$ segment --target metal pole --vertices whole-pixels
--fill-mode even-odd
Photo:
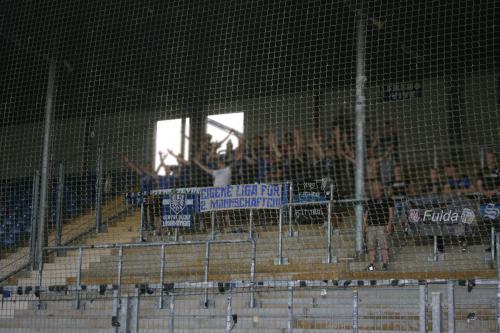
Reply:
[[[212,211],[211,214],[211,231],[210,240],[215,240],[215,211]]]
[[[145,241],[144,236],[144,230],[145,226],[144,223],[146,211],[145,213],[145,206],[144,199],[145,198],[141,197],[141,202],[140,217],[141,221],[140,222],[140,238],[141,242]],[[142,194],[141,195],[142,197]]]
[[[358,291],[359,290],[355,289],[353,291],[353,323],[352,325],[353,329],[353,333],[358,333],[359,326],[358,325]]]
[[[453,281],[449,281],[447,282],[447,286],[448,314],[448,333],[455,333],[455,318],[454,289],[454,285]]]
[[[175,227],[174,232],[174,241],[177,242],[179,241],[179,228],[177,227]]]
[[[205,289],[204,302],[204,307],[207,308],[209,307],[208,292],[208,283],[209,265],[210,245],[210,243],[208,240],[205,244],[205,250],[204,269],[204,281],[206,285]]]
[[[433,237],[433,261],[438,261],[438,252],[437,241],[437,237],[435,234]]]
[[[278,235],[278,257],[275,259],[274,264],[277,265],[283,265],[288,263],[286,258],[283,258],[283,237],[282,232],[283,216],[283,212],[282,207],[280,207],[279,212],[279,223],[278,228],[279,226]]]
[[[118,266],[117,279],[118,291],[119,299],[121,296],[121,289],[122,273],[123,255],[123,248],[124,247],[120,246],[118,252]]]
[[[40,175],[39,171],[35,171],[33,178],[32,200],[31,213],[31,239],[30,252],[31,268],[32,270],[36,269],[36,258],[38,258],[37,251],[37,246],[38,218],[39,190]]]
[[[358,256],[361,254],[363,246],[362,230],[363,222],[363,200],[365,193],[364,173],[365,157],[365,108],[366,104],[365,89],[366,82],[365,69],[366,35],[366,20],[365,15],[362,9],[358,9],[357,16],[357,39],[356,90],[355,121],[356,123],[356,161],[355,184],[355,198],[358,200],[355,207],[356,225],[356,252]]]
[[[38,285],[39,289],[41,289],[43,280],[43,268],[44,270],[43,260],[39,262],[38,267],[38,274],[39,272],[38,281]],[[42,249],[41,256],[43,259],[43,254],[44,250]],[[40,297],[39,300],[38,304],[40,307]]]
[[[47,241],[45,232],[46,210],[47,206],[49,162],[50,138],[51,125],[53,108],[52,106],[53,102],[55,80],[56,64],[55,59],[51,59],[49,69],[47,88],[45,111],[44,136],[42,160],[40,194],[39,209],[38,238],[37,236],[38,248],[38,257],[37,264],[40,265],[43,259],[43,247],[46,246]]]
[[[419,333],[427,333],[427,290],[428,292],[427,285],[419,285]]]
[[[99,145],[97,153],[96,177],[96,184],[95,188],[96,192],[95,207],[95,221],[96,233],[101,233],[102,213],[102,183],[103,161],[103,147]]]
[[[120,314],[121,302],[119,290],[115,289],[113,291],[112,313],[113,314],[112,319],[112,326],[116,328],[114,329],[115,333],[119,333],[121,324],[120,323]]]
[[[59,165],[58,176],[58,182],[56,202],[56,235],[55,240],[56,246],[61,246],[62,234],[62,208],[63,204],[64,184],[64,164],[62,161]],[[57,251],[57,254],[60,255],[60,251]]]
[[[293,289],[291,285],[289,285],[288,288],[288,301],[287,305],[288,311],[287,330],[288,333],[292,333],[293,331]]]
[[[233,323],[232,316],[232,289],[230,285],[227,297],[227,302],[226,321],[226,332],[231,332],[233,328],[232,321]]]
[[[80,303],[81,277],[82,266],[83,254],[83,249],[80,247],[78,251],[77,271],[76,282],[77,292],[76,309],[80,309]]]
[[[255,292],[256,272],[256,241],[252,239],[252,248],[251,269],[251,273],[250,271],[252,286],[251,284],[250,303],[250,308],[254,308],[255,306]]]
[[[170,293],[169,311],[170,309],[170,320],[169,331],[170,333],[174,333],[174,329],[175,309],[175,300],[173,292],[171,295]]]
[[[331,215],[332,211],[331,206],[331,201],[328,205],[327,214],[328,214],[327,219],[327,252],[328,250],[327,257],[327,262],[328,264],[332,263],[332,256],[331,252],[332,244],[332,232]]]
[[[140,331],[139,322],[140,324],[140,293],[139,288],[136,287],[135,290],[133,297],[129,297],[129,307],[127,313],[127,317],[129,324],[129,328],[128,332],[133,333],[139,333]]]
[[[433,333],[441,333],[441,293],[439,292],[432,292],[432,329]]]
[[[164,280],[165,260],[165,245],[162,245],[160,251],[160,289],[159,308],[162,309],[163,309],[163,290]]]
[[[253,232],[253,209],[250,209],[249,216],[249,239],[252,240],[253,240],[254,237]]]
[[[293,212],[293,206],[291,205],[289,207],[288,214],[289,222],[288,220],[289,227],[288,237],[293,237],[294,235],[292,226],[293,220],[292,216]],[[293,196],[293,183],[290,183],[289,194],[290,202],[292,202]]]

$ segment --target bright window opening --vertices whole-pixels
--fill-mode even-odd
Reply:
[[[243,112],[239,113],[231,113],[215,115],[209,115],[207,122],[207,134],[211,135],[211,142],[217,142],[222,143],[216,152],[220,153],[225,151],[227,143],[230,139],[234,150],[239,144],[239,139],[237,135],[232,134],[228,136],[229,132],[231,129],[235,131],[240,134],[240,135],[244,133],[244,113]]]
[[[158,121],[156,127],[156,141],[155,164],[156,169],[160,164],[160,153],[165,155],[169,154],[165,160],[165,164],[170,165],[177,165],[178,163],[175,157],[168,153],[170,149],[174,154],[182,156],[187,160],[189,159],[189,132],[190,118],[180,119],[175,119]],[[162,168],[159,172],[160,175],[165,175],[165,170]]]

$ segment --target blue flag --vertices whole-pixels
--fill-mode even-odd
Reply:
[[[189,193],[174,193],[167,194],[163,197],[162,202],[161,212],[162,226],[167,227],[184,227],[191,228],[193,224],[193,215],[196,209],[197,194]]]

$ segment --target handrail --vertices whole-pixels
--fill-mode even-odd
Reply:
[[[237,243],[252,242],[248,239],[233,239],[231,240],[211,240],[189,241],[180,241],[162,242],[140,243],[110,243],[106,244],[84,245],[60,246],[48,246],[44,247],[44,250],[76,250],[81,248],[84,249],[100,249],[127,248],[155,247],[160,247],[163,245],[167,246],[190,245],[202,245],[208,242],[217,244],[232,243]]]
[[[205,289],[205,298],[203,303],[205,307],[209,307],[208,290],[208,283],[210,255],[210,245],[215,244],[234,244],[249,243],[253,246],[250,255],[251,265],[249,270],[251,283],[255,283],[256,275],[256,241],[251,238],[247,239],[217,240],[212,239],[196,241],[176,241],[164,242],[142,243],[114,243],[90,245],[58,246],[47,246],[42,249],[42,253],[45,251],[59,251],[78,250],[77,265],[76,287],[77,291],[82,290],[81,276],[83,252],[84,250],[107,249],[118,249],[117,288],[116,293],[120,298],[122,285],[123,269],[123,249],[160,247],[160,251],[159,255],[160,259],[159,265],[160,269],[160,286],[163,286],[165,279],[165,262],[166,257],[165,252],[166,247],[171,246],[205,245],[204,270],[204,283],[207,285]],[[42,283],[44,266],[43,262],[39,267],[38,289],[42,289]],[[163,308],[164,303],[163,296],[161,292],[159,299],[159,307]],[[253,304],[255,298],[253,288],[251,288],[251,303]],[[76,303],[78,309],[80,305],[79,296]]]

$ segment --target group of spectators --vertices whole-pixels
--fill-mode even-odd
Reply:
[[[301,129],[296,129],[289,133],[272,131],[266,136],[255,136],[249,139],[235,132],[229,132],[227,138],[219,142],[214,142],[208,133],[196,148],[190,162],[170,151],[160,154],[160,163],[157,169],[135,165],[124,157],[129,166],[141,174],[141,191],[147,191],[154,188],[165,189],[176,187],[224,186],[234,184],[291,182],[298,183],[327,178],[333,181],[336,196],[352,197],[354,185],[355,155],[351,139],[345,131],[336,126],[328,136],[316,131],[307,137]],[[409,180],[398,160],[399,139],[397,129],[387,124],[381,132],[377,133],[373,131],[368,133],[366,152],[365,177],[370,199],[365,206],[365,226],[367,247],[370,263],[369,270],[374,270],[375,250],[377,244],[382,248],[383,270],[388,268],[388,236],[393,230],[392,224],[395,216],[402,215],[401,206],[408,197],[417,195],[479,195],[484,203],[499,203],[500,177],[497,159],[493,152],[486,152],[484,166],[474,178],[459,173],[455,165],[444,165],[442,169],[431,168],[423,182],[417,183]],[[179,165],[175,167],[167,166],[164,161],[168,153],[177,159]],[[234,150],[231,140],[227,140],[232,133],[238,137],[239,144]],[[158,175],[163,167],[165,176]]]
[[[228,136],[234,133],[238,138],[239,143],[235,149],[231,140],[223,140],[215,143],[209,134],[196,146],[189,162],[170,151],[160,153],[160,164],[156,170],[146,166],[142,167],[123,157],[129,166],[143,176],[141,183],[141,190],[148,190],[154,188],[166,189],[172,187],[186,187],[221,186],[233,184],[293,182],[298,183],[328,177],[335,181],[337,195],[348,196],[352,194],[354,182],[355,156],[351,137],[337,126],[327,135],[315,130],[312,134],[305,135],[302,129],[278,133],[274,130],[264,136],[256,135],[249,139],[235,132],[229,132]],[[376,178],[378,173],[386,185],[390,185],[397,148],[397,132],[386,131],[380,135],[370,134],[372,144],[368,150],[367,175],[368,180]],[[176,158],[179,165],[174,167],[168,166],[163,162],[168,154]],[[165,176],[158,175],[163,168]]]
[[[375,258],[377,243],[382,251],[382,269],[387,271],[389,259],[389,243],[388,236],[392,233],[395,214],[401,214],[405,221],[406,215],[404,211],[404,202],[407,197],[416,194],[413,185],[403,177],[401,167],[397,165],[393,169],[393,178],[388,192],[391,197],[384,193],[381,181],[377,179],[370,180],[370,186],[371,198],[366,204],[364,220],[364,228],[366,232],[366,240],[369,259],[370,263],[366,270],[375,271]],[[484,167],[480,169],[474,180],[465,175],[458,173],[456,166],[452,165],[445,165],[442,173],[436,168],[430,169],[428,178],[420,195],[469,196],[479,197],[481,204],[500,204],[500,171],[496,156],[493,152],[486,152]],[[437,241],[438,251],[444,252],[444,242],[442,236],[438,236]],[[464,239],[460,240],[464,247]]]
[[[141,190],[146,191],[155,188],[161,189],[190,187],[219,186],[234,184],[293,182],[297,183],[326,178],[332,178],[337,196],[352,197],[354,186],[355,154],[351,141],[347,133],[336,126],[328,136],[324,135],[317,131],[306,137],[301,129],[296,129],[289,133],[272,131],[266,136],[255,136],[249,140],[235,132],[229,132],[228,137],[219,142],[214,142],[208,133],[196,148],[190,162],[169,150],[159,153],[160,163],[155,171],[149,166],[141,167],[124,158],[128,165],[141,175]],[[440,194],[463,195],[479,194],[486,200],[495,201],[500,188],[497,159],[493,152],[486,152],[484,166],[473,178],[458,172],[457,166],[449,164],[439,168],[431,168],[423,182],[411,182],[398,162],[398,132],[388,124],[381,133],[370,132],[367,141],[365,178],[368,188],[375,182],[382,183],[384,195],[397,200],[418,194]],[[165,159],[169,153],[178,160],[178,166],[166,166]],[[233,149],[233,143],[228,138],[232,133],[238,137],[239,145]],[[410,177],[419,180],[423,177]],[[160,176],[161,168],[164,175]]]

